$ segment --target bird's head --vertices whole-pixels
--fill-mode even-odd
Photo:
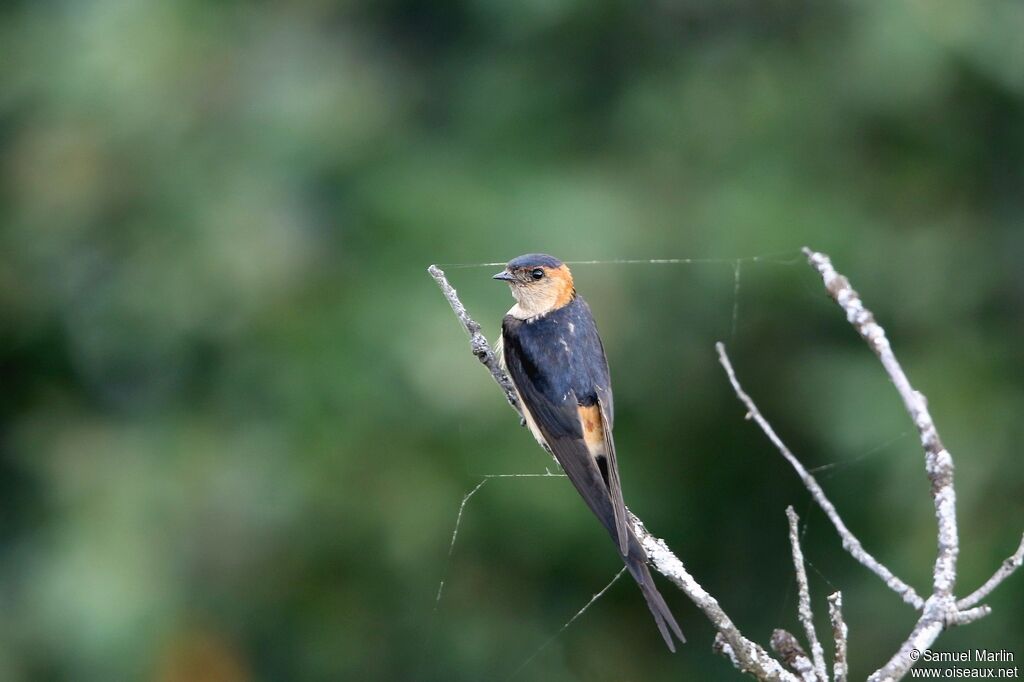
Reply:
[[[494,279],[507,282],[518,305],[513,309],[513,313],[525,319],[548,313],[569,303],[575,295],[573,280],[570,270],[563,262],[549,255],[543,254],[527,254],[509,261],[505,269],[493,276]]]

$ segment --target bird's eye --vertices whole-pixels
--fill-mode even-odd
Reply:
[[[531,271],[531,276],[534,280],[538,280],[542,279],[544,275],[544,271],[540,268],[536,268]]]

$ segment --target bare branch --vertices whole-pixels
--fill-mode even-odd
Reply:
[[[901,679],[913,665],[916,659],[910,655],[913,650],[921,651],[930,648],[942,630],[953,625],[966,624],[988,615],[990,608],[983,606],[960,611],[953,593],[959,547],[956,517],[956,503],[953,460],[940,439],[923,394],[913,388],[896,358],[884,330],[876,321],[846,277],[836,271],[827,255],[803,248],[809,264],[818,271],[829,294],[844,311],[848,320],[877,356],[896,388],[909,415],[917,428],[925,455],[925,469],[930,482],[937,523],[937,551],[933,571],[933,589],[911,634],[892,658],[868,678],[873,682]],[[970,598],[981,599],[1012,572],[1015,556]]]
[[[1024,564],[1024,535],[1022,535],[1021,541],[1015,553],[1006,559],[999,568],[982,586],[966,597],[957,602],[957,609],[967,609],[974,606],[983,599],[1019,568]]]
[[[884,666],[873,673],[868,678],[869,682],[887,682],[902,679],[917,660],[910,653],[915,650],[920,651],[928,650],[945,627],[949,613],[948,603],[933,596],[927,600],[921,616],[915,625],[909,637],[901,645],[898,651]]]
[[[965,625],[981,619],[991,614],[991,609],[988,605],[983,605],[960,611],[956,614],[956,621],[951,625]]]
[[[754,419],[776,447],[792,465],[842,537],[844,546],[851,554],[885,580],[886,584],[922,612],[910,635],[893,657],[869,678],[873,681],[901,679],[915,663],[910,651],[928,649],[944,628],[969,623],[984,617],[991,611],[987,606],[972,607],[1024,563],[1024,543],[982,587],[958,604],[953,594],[959,545],[956,520],[956,499],[953,481],[954,468],[951,455],[942,444],[924,396],[913,388],[895,357],[883,328],[877,323],[847,279],[835,271],[828,256],[804,248],[808,261],[820,274],[828,292],[846,314],[848,320],[874,351],[897,389],[918,431],[925,454],[925,469],[930,482],[938,529],[937,552],[933,570],[932,593],[925,601],[860,548],[839,517],[813,478],[785,446],[738,383],[722,344],[717,344],[720,360],[739,398],[749,408],[748,418]]]
[[[792,555],[798,588],[798,615],[810,645],[815,674],[820,682],[827,682],[827,672],[825,666],[823,648],[818,638],[814,627],[809,588],[802,550],[799,543],[799,518],[791,506],[787,506],[786,513],[789,524],[789,537],[792,551]]]
[[[855,559],[882,579],[889,588],[895,592],[907,603],[918,609],[922,608],[924,601],[913,588],[895,575],[863,548],[861,543],[848,528],[816,480],[786,446],[739,383],[723,344],[719,342],[716,346],[720,361],[737,396],[748,410],[748,418],[752,418],[782,455],[794,469],[816,502],[832,523],[840,537],[844,548]]]
[[[448,302],[470,337],[471,350],[481,363],[485,365],[494,379],[502,389],[508,402],[519,414],[521,421],[524,417],[519,402],[517,393],[510,379],[500,366],[495,355],[485,337],[482,333],[480,325],[471,317],[458,297],[456,290],[449,283],[443,271],[435,265],[430,265],[427,271],[437,283]]]
[[[848,636],[848,630],[842,615],[842,592],[836,592],[828,596],[829,611],[833,634],[834,646],[833,677],[834,682],[847,682],[848,674],[847,642]]]
[[[955,492],[953,484],[954,467],[952,457],[942,444],[927,405],[925,396],[913,388],[893,352],[884,330],[876,321],[846,277],[836,272],[828,256],[805,247],[803,251],[809,262],[819,273],[829,294],[845,312],[848,320],[876,354],[900,395],[911,418],[918,430],[925,455],[925,468],[930,482],[938,528],[938,548],[933,574],[934,594],[951,599],[956,575],[956,562],[959,550],[956,516]]]
[[[797,674],[803,682],[815,682],[819,679],[816,673],[814,665],[803,649],[794,635],[783,629],[775,629],[770,640],[771,648],[780,656],[787,666]]]
[[[737,657],[731,646],[727,642],[721,633],[719,632],[716,634],[711,647],[712,651],[729,659],[733,666],[738,670],[743,671],[743,665]]]

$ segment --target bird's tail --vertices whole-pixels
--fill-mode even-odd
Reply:
[[[629,554],[623,558],[630,573],[640,588],[660,632],[670,651],[675,652],[675,646],[672,635],[674,634],[680,643],[685,643],[686,639],[664,599],[656,587],[652,576],[647,565],[647,556],[635,535],[630,528],[629,547]]]

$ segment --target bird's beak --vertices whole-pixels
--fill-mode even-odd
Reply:
[[[510,282],[515,279],[513,275],[506,269],[492,276],[492,279]]]

